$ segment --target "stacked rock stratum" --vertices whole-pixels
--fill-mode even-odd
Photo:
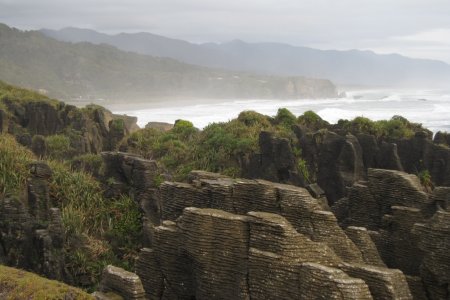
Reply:
[[[369,169],[368,182],[357,182],[348,197],[337,202],[343,212],[336,218],[321,199],[314,198],[303,188],[260,180],[232,179],[221,175],[199,171],[191,172],[189,183],[164,182],[153,197],[147,197],[141,205],[158,207],[160,219],[147,223],[149,246],[141,250],[135,273],[140,277],[147,299],[448,299],[450,262],[447,250],[450,246],[450,214],[439,210],[447,198],[446,189],[439,189],[431,196],[425,193],[415,177],[399,171],[389,170]],[[375,212],[360,205],[357,209],[348,210],[348,202],[354,203],[368,199]]]

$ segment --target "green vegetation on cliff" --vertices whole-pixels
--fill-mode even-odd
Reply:
[[[385,120],[373,121],[367,118],[363,117],[357,117],[351,121],[347,120],[338,120],[337,126],[354,134],[359,133],[371,134],[377,137],[381,137],[391,139],[395,139],[408,138],[413,136],[415,132],[420,131],[427,131],[422,125],[417,123],[413,123],[409,121],[405,118],[400,116],[394,116],[389,120]]]
[[[12,136],[0,135],[0,197],[4,196],[6,193],[13,194],[19,193],[24,189],[29,173],[28,165],[32,160],[34,156],[28,149],[17,144],[16,140]]]
[[[77,285],[92,286],[97,282],[104,267],[109,264],[114,264],[130,269],[141,244],[142,223],[139,209],[136,203],[128,197],[123,196],[116,199],[105,199],[100,183],[87,173],[73,170],[68,166],[68,162],[54,161],[47,161],[53,172],[49,184],[51,201],[61,209],[64,228],[66,237],[65,246],[67,269],[74,277]],[[17,143],[13,136],[5,134],[0,134],[0,200],[9,194],[23,195],[26,190],[26,181],[30,174],[29,165],[36,159],[30,151]],[[78,275],[83,275],[83,283],[77,281]]]
[[[49,99],[49,98],[41,94],[31,90],[17,87],[6,83],[0,80],[0,100],[3,102],[4,99],[8,99],[14,101],[37,101],[46,100],[55,104],[57,104],[59,101]]]
[[[296,117],[286,109],[280,109],[274,118],[251,111],[243,111],[237,118],[228,122],[218,123],[212,123],[201,131],[194,128],[191,122],[181,120],[177,121],[172,129],[168,131],[163,131],[151,128],[139,130],[123,140],[122,145],[127,151],[135,153],[149,159],[156,159],[166,167],[170,173],[174,174],[176,179],[183,179],[192,169],[198,169],[216,172],[235,177],[240,175],[242,161],[246,159],[251,154],[259,151],[259,136],[262,130],[272,132],[277,136],[287,138],[291,141],[292,146],[296,147],[298,143],[297,139],[290,127],[296,123]],[[299,157],[301,153],[297,152]]]
[[[373,121],[363,117],[358,117],[352,120],[341,120],[335,125],[330,124],[322,119],[314,112],[308,111],[297,117],[285,108],[281,108],[274,117],[266,116],[253,111],[242,111],[237,118],[227,122],[210,124],[201,131],[195,129],[190,122],[181,120],[177,121],[172,129],[166,131],[150,128],[140,130],[125,138],[122,142],[123,149],[141,155],[146,158],[158,160],[176,179],[182,180],[193,169],[207,170],[213,172],[217,172],[234,177],[241,176],[242,165],[251,154],[258,153],[259,149],[259,136],[262,131],[268,131],[279,137],[287,138],[290,142],[293,154],[298,161],[297,169],[307,181],[312,180],[311,175],[303,159],[297,136],[294,129],[295,126],[305,127],[310,131],[320,131],[324,133],[327,129],[356,134],[370,134],[379,139],[393,140],[412,137],[416,131],[427,131],[419,124],[413,123],[400,116],[395,116],[389,120]]]

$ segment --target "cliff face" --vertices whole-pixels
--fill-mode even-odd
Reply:
[[[114,149],[121,139],[126,135],[138,129],[136,123],[138,118],[116,115],[101,107],[93,105],[80,109],[56,100],[52,100],[38,94],[31,94],[33,99],[20,99],[14,94],[21,91],[14,91],[14,87],[6,85],[0,82],[0,95],[5,92],[0,101],[0,133],[8,133],[14,135],[19,142],[34,151],[36,155],[42,157],[48,155],[52,155],[51,151],[59,145],[50,144],[53,136],[61,137],[67,140],[68,144],[64,150],[64,158],[70,158],[77,155],[92,153],[98,153],[102,151]]]
[[[72,148],[85,153],[112,149],[122,135],[132,130],[130,123],[120,121],[98,106],[80,110],[51,100],[14,101],[3,97],[0,113],[2,127],[15,136],[1,135],[0,152],[0,263],[34,271],[47,277],[86,287],[95,285],[104,266],[111,263],[130,268],[136,255],[135,274],[111,265],[106,267],[96,295],[97,299],[234,299],[447,299],[450,295],[449,254],[450,189],[447,182],[450,152],[445,134],[438,135],[434,142],[422,128],[408,137],[380,136],[330,127],[320,130],[313,126],[307,128],[295,123],[292,128],[296,139],[253,128],[259,153],[253,152],[239,161],[247,178],[235,178],[204,171],[190,171],[185,182],[173,181],[158,161],[146,159],[129,152],[101,151],[102,162],[95,169],[98,181],[83,173],[74,173],[66,166],[37,160],[30,152],[17,144],[16,139],[44,156],[48,155],[49,137],[69,132]],[[193,140],[198,131],[186,122],[179,122],[169,133],[173,143],[177,133]],[[429,177],[410,174],[420,170],[429,170]],[[250,114],[243,120],[250,121],[262,116]],[[279,113],[277,125],[287,122]],[[78,142],[85,136],[85,144]],[[433,186],[430,179],[440,186]]]
[[[366,181],[370,175],[367,169],[374,168],[404,171],[411,173],[413,177],[421,172],[426,171],[430,176],[429,180],[437,186],[450,186],[450,148],[442,140],[443,133],[437,133],[435,140],[431,139],[426,131],[418,131],[410,138],[379,138],[374,135],[358,133],[353,134],[346,131],[338,130],[334,132],[328,129],[314,130],[295,125],[293,129],[298,139],[298,144],[301,150],[301,156],[304,160],[306,173],[298,168],[298,159],[294,154],[292,143],[287,139],[276,137],[272,134],[267,132],[262,132],[259,137],[259,153],[252,154],[249,160],[242,164],[243,176],[251,178],[261,178],[273,181],[292,184],[305,187],[311,183],[317,182],[324,191],[331,205],[348,194],[349,188],[359,181]]]
[[[259,180],[231,179],[218,174],[196,171],[190,174],[190,183],[164,182],[148,199],[141,199],[141,206],[158,208],[146,217],[148,248],[142,249],[136,267],[136,273],[140,278],[148,299],[230,299],[312,299],[316,297],[339,299],[447,299],[449,283],[446,272],[450,266],[445,250],[450,245],[445,232],[448,213],[443,211],[434,212],[433,207],[442,200],[443,190],[437,189],[440,196],[427,194],[412,176],[398,171],[370,169],[365,195],[371,195],[377,210],[364,210],[365,200],[350,198],[352,210],[347,210],[337,218],[305,189]],[[365,187],[359,183],[359,190]]]
[[[37,162],[29,165],[31,175],[27,183],[27,195],[23,197],[12,195],[8,195],[0,199],[0,245],[0,261],[4,264],[34,271],[51,279],[70,281],[65,265],[64,252],[63,246],[65,237],[65,232],[61,218],[61,211],[52,204],[50,200],[48,178],[52,176],[52,171],[46,163]]]

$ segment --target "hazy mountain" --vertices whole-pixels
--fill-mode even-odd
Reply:
[[[329,80],[318,80],[299,77],[282,77],[255,75],[241,72],[226,71],[191,65],[167,58],[162,58],[122,51],[109,45],[96,45],[89,43],[70,43],[58,41],[35,31],[22,31],[0,24],[0,80],[30,88],[47,90],[51,96],[67,99],[67,98],[82,97],[117,99],[145,99],[159,97],[199,97],[277,98],[326,97],[334,96],[336,92],[334,85]]]
[[[402,86],[407,85],[434,86],[448,83],[450,79],[450,66],[443,62],[431,60],[408,58],[397,54],[381,55],[368,51],[349,50],[351,51],[321,50],[304,47],[296,47],[284,44],[274,43],[248,43],[238,40],[220,44],[195,44],[180,40],[172,39],[148,33],[108,35],[85,29],[67,28],[58,31],[48,30],[41,30],[44,34],[60,40],[75,42],[86,41],[97,44],[104,43],[111,45],[123,50],[156,56],[173,58],[185,62],[210,67],[225,68],[233,70],[249,71],[275,75],[295,76],[299,75],[318,78],[327,78],[339,84],[348,84]]]

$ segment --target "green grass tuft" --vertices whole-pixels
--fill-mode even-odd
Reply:
[[[25,271],[7,267],[0,265],[0,298],[6,300],[16,300],[27,299],[42,300],[59,299],[90,300],[95,298],[81,290],[56,281],[46,279]]]

